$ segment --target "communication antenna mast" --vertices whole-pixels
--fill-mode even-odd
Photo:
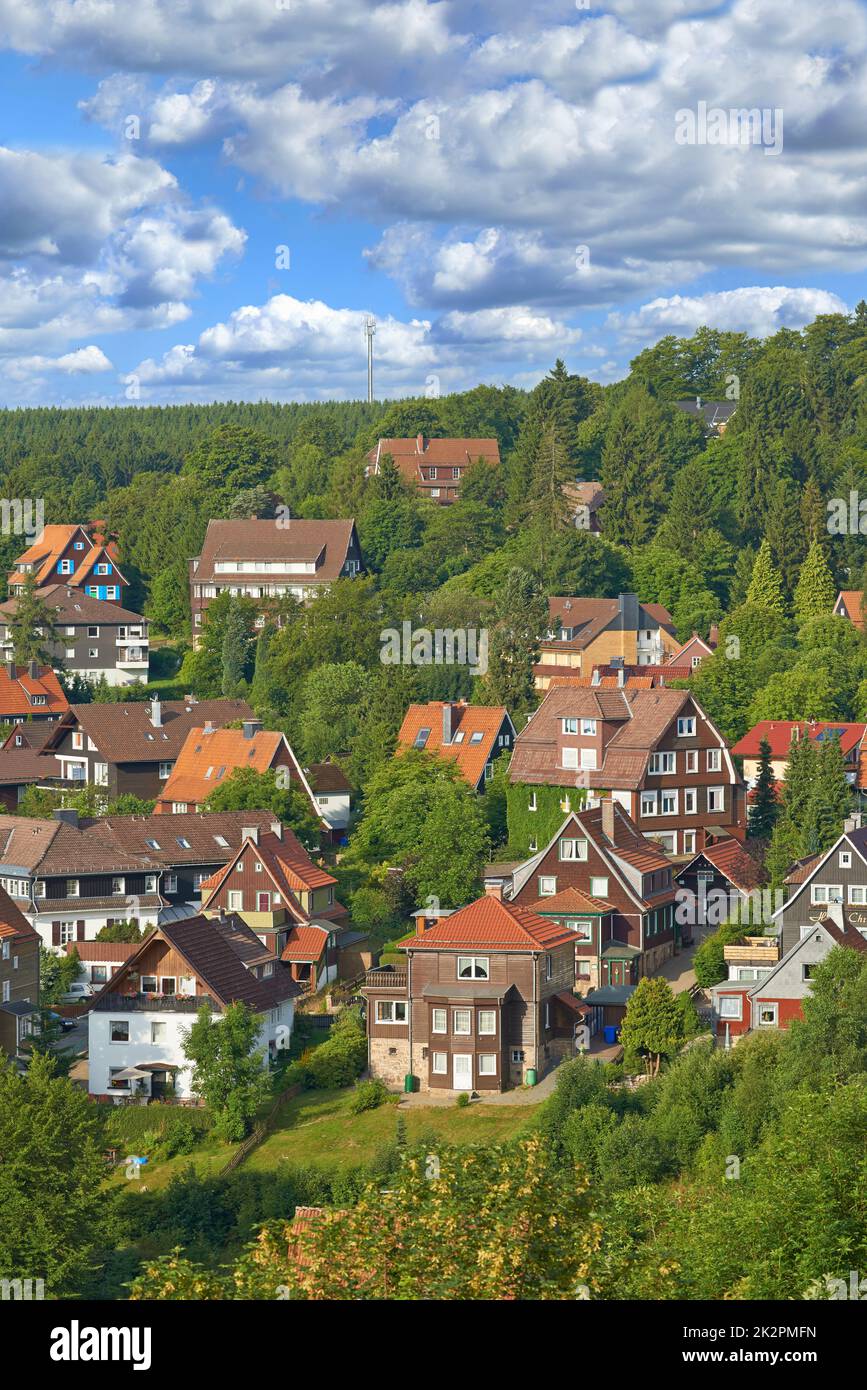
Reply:
[[[371,315],[366,315],[364,322],[364,331],[367,341],[367,362],[368,382],[367,399],[369,403],[373,403],[373,340],[376,329],[376,319]]]

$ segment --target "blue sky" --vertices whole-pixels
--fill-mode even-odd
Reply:
[[[346,0],[103,0],[0,0],[0,404],[358,397],[366,390],[362,315],[377,316],[377,395],[433,394],[486,381],[532,385],[558,356],[603,383],[623,375],[633,354],[665,333],[689,333],[703,323],[762,335],[852,307],[862,296],[867,239],[865,144],[867,10],[861,0],[729,0],[612,0],[604,6],[570,0],[447,2]],[[704,141],[676,139],[679,113],[696,111],[780,110],[781,150],[772,153],[768,137],[744,145],[734,118]],[[289,269],[274,264],[281,245],[289,248]]]

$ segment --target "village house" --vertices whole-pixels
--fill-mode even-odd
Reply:
[[[763,900],[755,897],[761,890],[764,877],[760,866],[739,840],[729,837],[712,842],[675,872],[675,881],[678,887],[678,914],[685,927],[708,927],[715,929],[737,912],[748,920],[756,903],[760,916],[763,912]]]
[[[63,949],[67,955],[77,954],[80,962],[80,968],[76,983],[86,985],[95,994],[119,971],[121,967],[138,949],[138,943],[103,942],[99,941],[69,941]]]
[[[32,661],[25,666],[17,665],[11,660],[6,660],[0,666],[0,723],[15,723],[23,720],[37,722],[53,723],[59,720],[70,708],[57,676],[51,668]]]
[[[74,524],[45,526],[39,538],[19,556],[7,581],[10,597],[17,598],[24,589],[28,576],[32,575],[38,592],[45,586],[59,584],[79,590],[90,598],[117,603],[121,601],[128,582],[119,569],[115,543],[102,535],[100,522],[85,526]]]
[[[424,704],[410,704],[397,737],[397,754],[413,749],[431,753],[454,762],[462,776],[477,792],[481,792],[492,775],[494,761],[502,753],[512,748],[516,735],[515,728],[504,706],[470,706],[466,701],[434,701]]]
[[[748,787],[753,787],[758,779],[760,768],[760,744],[766,739],[770,747],[770,763],[775,782],[782,786],[793,740],[808,739],[820,747],[834,738],[838,738],[843,758],[846,778],[850,785],[861,787],[862,783],[861,762],[867,724],[855,722],[790,721],[779,720],[775,721],[761,721],[752,727],[731,749],[732,755],[743,759],[743,774]],[[867,781],[867,766],[862,777]]]
[[[575,939],[572,931],[527,909],[488,894],[426,927],[420,918],[418,933],[400,944],[407,966],[376,968],[368,972],[361,992],[366,999],[370,1074],[394,1088],[406,1086],[408,1076],[420,1091],[502,1091],[525,1083],[534,1084],[557,1062],[574,1054],[575,1029],[583,1017],[574,991]]]
[[[245,831],[240,845],[227,863],[202,885],[202,911],[207,915],[238,915],[289,968],[291,975],[306,991],[313,993],[340,978],[353,978],[371,963],[366,934],[350,930],[347,910],[335,897],[336,879],[312,859],[289,828],[275,823],[263,832],[253,826]]]
[[[746,938],[742,946],[726,947],[726,960],[730,963],[730,978],[711,988],[713,1028],[718,1042],[729,1048],[749,1032],[770,1029],[787,1029],[794,1020],[803,1018],[803,1003],[811,989],[811,980],[816,968],[836,946],[841,946],[862,953],[867,951],[867,914],[848,912],[841,901],[824,906],[781,956],[777,938]],[[853,925],[856,917],[864,923],[860,928]]]
[[[867,928],[867,827],[862,827],[860,814],[846,819],[844,830],[830,849],[803,862],[786,880],[791,892],[786,902],[773,913],[774,926],[780,936],[784,953],[810,931],[832,905],[840,905],[844,911],[844,922],[859,931]]]
[[[112,687],[147,681],[149,666],[149,631],[147,619],[112,602],[90,596],[81,588],[72,588],[66,583],[49,585],[39,591],[39,596],[51,611],[54,636],[46,645],[52,662],[67,673],[92,682],[103,679]],[[0,604],[0,656],[7,660],[12,656],[12,632],[11,625],[19,600],[13,597]]]
[[[181,700],[117,703],[95,703],[70,706],[44,745],[41,756],[52,759],[65,786],[89,783],[104,789],[109,800],[128,792],[143,800],[157,799],[171,776],[176,761],[191,729],[210,723],[214,728],[256,717],[246,701],[222,698],[198,702],[191,696]]]
[[[294,1021],[294,1001],[300,991],[287,969],[240,918],[215,919],[197,916],[159,927],[128,958],[94,998],[88,1017],[88,1090],[92,1096],[107,1101],[136,1097],[158,1099],[171,1095],[179,1099],[193,1098],[192,1069],[183,1052],[184,1037],[204,1005],[216,1021],[235,1002],[245,1003],[260,1020],[253,1051],[262,1051],[264,1066],[289,1044]]]
[[[498,441],[493,438],[458,439],[428,438],[419,433],[415,438],[380,439],[368,456],[366,476],[375,476],[380,473],[383,459],[387,456],[391,458],[405,482],[415,486],[421,495],[438,504],[450,504],[459,496],[462,479],[474,463],[483,460],[490,464],[499,465],[500,459]]]
[[[306,603],[340,577],[353,577],[363,572],[362,558],[354,520],[310,520],[285,517],[271,520],[210,520],[201,555],[190,560],[190,581],[193,642],[199,644],[204,612],[213,598],[224,592],[263,601],[260,623],[272,601],[285,595]]]
[[[725,432],[729,422],[737,409],[737,400],[703,400],[699,395],[695,398],[674,402],[675,407],[703,424],[708,438],[721,437]]]
[[[59,953],[70,942],[91,942],[102,928],[128,920],[143,928],[198,912],[202,884],[236,852],[246,828],[269,829],[276,823],[270,812],[237,811],[172,817],[114,816],[82,821],[74,809],[57,810],[51,820],[0,815],[0,881],[47,947]]]
[[[0,1054],[13,1059],[21,1058],[23,1045],[39,1022],[39,936],[5,889],[0,885]]]
[[[834,616],[840,616],[851,622],[855,628],[864,631],[863,591],[849,590],[841,590],[837,596],[832,612]]]
[[[653,841],[643,837],[627,813],[609,797],[596,808],[570,813],[539,852],[517,865],[488,865],[483,874],[488,891],[501,891],[506,900],[555,920],[573,932],[576,960],[576,989],[584,995],[602,986],[635,986],[643,975],[652,974],[681,947],[683,932],[676,918],[672,863]]]
[[[0,806],[14,812],[29,787],[36,786],[52,787],[58,782],[60,768],[39,755],[51,733],[53,725],[50,720],[36,722],[19,722],[13,725],[0,744]]]
[[[548,634],[541,640],[539,663],[533,668],[536,690],[547,690],[553,677],[559,675],[590,675],[595,666],[604,666],[619,658],[620,664],[640,666],[660,665],[679,647],[670,614],[661,604],[640,604],[635,594],[622,594],[617,598],[550,597],[548,602],[550,622]]]
[[[563,483],[562,491],[570,507],[570,518],[576,529],[588,531],[591,535],[600,535],[602,530],[599,516],[599,512],[605,501],[605,491],[598,482],[578,480],[574,483]]]
[[[708,639],[702,638],[697,631],[693,631],[689,639],[674,651],[669,658],[669,664],[673,667],[687,667],[690,673],[699,667],[705,659],[713,655],[717,647],[719,638],[719,632],[717,624],[711,624]]]
[[[648,690],[554,687],[517,736],[509,770],[508,811],[510,841],[533,852],[552,838],[564,812],[609,795],[629,814],[641,835],[653,840],[671,857],[692,856],[716,837],[744,838],[746,822],[745,790],[724,739],[689,691],[659,688]]]

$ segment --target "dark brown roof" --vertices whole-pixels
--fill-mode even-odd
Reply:
[[[354,520],[312,520],[292,518],[288,525],[281,526],[274,520],[211,520],[194,574],[195,583],[218,578],[229,582],[231,576],[224,573],[216,574],[215,566],[218,561],[245,560],[284,561],[288,564],[317,561],[316,574],[294,574],[287,570],[285,575],[301,583],[329,582],[339,577],[346,562],[354,531]],[[275,573],[266,577],[272,580],[281,577]]]
[[[160,706],[161,725],[155,726],[152,720],[152,704],[148,701],[116,703],[95,703],[71,706],[65,717],[56,725],[44,751],[55,749],[70,726],[79,725],[96,745],[101,755],[111,763],[154,762],[176,759],[190,729],[209,721],[217,728],[235,721],[255,718],[253,710],[244,700],[216,699],[190,703],[182,700],[162,702]]]
[[[12,750],[16,748],[15,741],[16,736],[21,736],[25,742],[22,746],[38,751],[42,748],[52,732],[53,724],[46,721],[34,721],[30,720],[14,724],[0,747],[0,759],[4,755],[6,750]]]
[[[38,751],[30,748],[9,746],[0,752],[0,785],[8,785],[34,783],[59,778],[60,773],[59,766],[53,758],[47,758]]]
[[[148,621],[140,615],[110,601],[96,599],[86,594],[82,588],[71,588],[66,584],[52,584],[39,587],[36,594],[55,612],[55,620],[59,625],[96,624],[103,626],[138,624]],[[0,613],[7,617],[14,615],[19,599],[12,597],[0,604]]]
[[[304,770],[309,782],[314,791],[320,793],[347,793],[351,791],[351,784],[339,766],[330,762],[312,764]]]

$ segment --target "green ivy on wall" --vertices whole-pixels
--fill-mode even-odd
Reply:
[[[508,844],[503,859],[525,858],[536,851],[531,848],[532,841],[538,851],[544,848],[559,830],[567,813],[582,809],[587,794],[585,789],[545,786],[529,786],[521,782],[509,785],[507,794]],[[536,810],[529,810],[530,802],[535,792]]]

